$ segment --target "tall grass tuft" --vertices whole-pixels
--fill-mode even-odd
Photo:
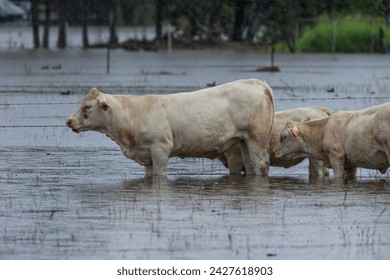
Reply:
[[[297,50],[301,52],[328,52],[351,53],[362,53],[383,52],[383,45],[380,40],[380,31],[381,27],[383,31],[383,40],[385,47],[390,48],[390,29],[385,24],[383,20],[379,18],[364,17],[356,15],[358,16],[349,16],[339,17],[331,19],[326,17],[321,18],[318,23],[304,32],[297,43]]]

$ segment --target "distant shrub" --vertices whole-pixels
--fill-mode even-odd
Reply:
[[[276,52],[285,53],[289,51],[289,50],[286,43],[282,42],[280,42],[276,44],[275,47]]]
[[[345,17],[339,17],[334,19],[324,18],[312,27],[306,30],[298,41],[297,44],[297,50],[301,52],[327,52],[354,53],[381,52],[381,47],[379,38],[380,28],[383,28],[385,45],[390,46],[390,32],[382,20],[374,18],[364,18],[360,16],[347,16]]]

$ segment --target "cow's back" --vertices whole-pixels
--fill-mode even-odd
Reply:
[[[225,84],[188,93],[181,93],[168,95],[168,97],[175,100],[176,104],[172,109],[177,109],[186,110],[188,116],[200,114],[214,118],[214,122],[223,121],[215,118],[218,115],[223,115],[228,118],[234,115],[235,118],[230,120],[242,125],[247,122],[251,122],[253,117],[260,115],[264,118],[273,118],[274,110],[274,102],[271,88],[263,81],[255,79],[249,79],[247,80],[239,80]]]

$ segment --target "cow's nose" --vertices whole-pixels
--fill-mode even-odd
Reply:
[[[66,125],[69,127],[71,127],[72,120],[70,119],[69,118],[66,122]]]

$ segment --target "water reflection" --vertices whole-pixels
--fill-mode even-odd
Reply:
[[[48,161],[52,167],[44,169],[44,162],[39,176],[33,169],[14,169],[29,152],[20,150],[17,157],[9,157],[8,164],[10,174],[8,178],[2,173],[0,192],[0,221],[4,226],[0,241],[0,258],[45,258],[49,259],[68,258],[144,258],[148,259],[187,258],[201,259],[208,258],[262,259],[266,258],[291,259],[297,258],[314,259],[322,258],[335,259],[377,259],[390,258],[390,226],[390,190],[388,181],[376,179],[364,180],[341,186],[334,185],[331,179],[328,183],[313,183],[304,176],[273,176],[266,178],[252,176],[204,175],[200,174],[145,177],[135,172],[130,179],[122,179],[120,166],[109,161],[110,167],[118,167],[106,174],[93,159],[87,161],[93,176],[80,176],[86,169],[72,173],[66,164],[63,168],[53,168],[55,162],[54,158]],[[52,155],[65,162],[70,159],[67,153],[50,151]],[[191,164],[194,169],[200,168],[195,164]],[[35,153],[48,153],[43,150]],[[59,176],[64,179],[55,181]],[[202,162],[202,168],[208,168]]]

